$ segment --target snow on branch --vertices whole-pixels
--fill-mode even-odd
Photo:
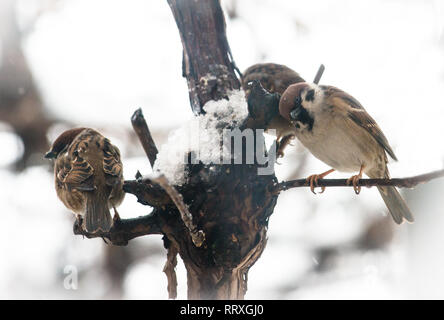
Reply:
[[[191,119],[169,134],[167,143],[163,144],[160,148],[153,170],[159,173],[164,174],[170,183],[176,186],[180,186],[185,185],[187,176],[186,169],[187,165],[200,162],[206,165],[215,164],[220,164],[224,158],[231,158],[231,152],[223,143],[223,132],[224,128],[232,127],[233,128],[238,127],[245,119],[248,115],[247,110],[247,103],[245,99],[245,93],[241,90],[233,90],[227,93],[227,99],[216,100],[209,100],[202,108],[203,113]],[[192,159],[188,159],[190,154],[193,155]]]

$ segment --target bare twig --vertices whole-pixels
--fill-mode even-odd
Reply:
[[[140,108],[136,110],[131,118],[132,125],[138,137],[149,160],[152,167],[153,167],[157,157],[158,150],[152,137],[149,129],[144,117],[141,109]]]
[[[313,83],[318,84],[319,84],[319,83],[324,71],[325,71],[325,66],[322,64],[321,64],[314,79]]]
[[[166,274],[168,283],[167,287],[169,298],[170,299],[176,299],[177,297],[177,279],[176,275],[175,268],[177,264],[177,258],[178,250],[176,246],[172,244],[171,244],[169,248],[167,250],[167,260],[164,267],[163,272]]]
[[[189,229],[192,240],[196,247],[201,247],[205,240],[205,234],[202,230],[198,230],[196,225],[193,224],[192,218],[193,218],[186,204],[184,203],[182,195],[170,184],[167,178],[163,175],[156,176],[158,177],[151,178],[152,181],[157,183],[164,189],[176,206],[180,213],[185,226]]]
[[[359,179],[358,186],[368,187],[379,186],[393,186],[401,188],[410,188],[414,187],[419,184],[424,183],[437,178],[444,177],[444,169],[424,174],[411,177],[403,178],[381,179]],[[296,180],[285,181],[280,183],[276,185],[275,191],[278,192],[287,190],[291,188],[302,187],[308,187],[310,186],[309,182],[305,179],[300,179]],[[322,187],[343,187],[352,186],[351,184],[347,184],[347,179],[319,179],[317,185],[317,186]]]

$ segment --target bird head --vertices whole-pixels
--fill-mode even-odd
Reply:
[[[282,95],[279,104],[279,111],[281,116],[293,123],[298,127],[298,123],[308,126],[310,131],[314,122],[314,115],[321,102],[321,90],[317,85],[304,82],[301,83],[297,83],[289,86]]]
[[[44,157],[48,159],[53,159],[58,157],[58,155],[65,151],[79,133],[85,129],[86,128],[75,128],[68,130],[59,135],[57,139],[55,140],[50,149],[45,155]]]

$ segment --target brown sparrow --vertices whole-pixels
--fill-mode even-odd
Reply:
[[[122,188],[123,184],[122,165],[119,149],[97,131],[89,128],[75,128],[63,132],[54,142],[50,150],[46,153],[45,158],[55,158],[54,170],[55,174],[55,184],[57,195],[67,208],[74,212],[79,220],[83,218],[85,230],[90,233],[109,231],[113,223],[110,212],[110,208],[115,208],[122,202],[125,195]]]
[[[305,82],[305,80],[301,78],[297,72],[283,65],[272,63],[263,63],[250,66],[243,74],[242,79],[242,86],[246,94],[247,99],[250,92],[248,84],[254,80],[258,80],[264,89],[271,93],[278,93],[282,95],[289,85],[300,82]],[[285,148],[294,137],[294,126],[287,120],[278,113],[270,122],[266,130],[275,129],[276,131],[278,151],[277,150],[278,157],[283,157]]]
[[[333,168],[321,174],[309,176],[310,185],[312,192],[317,181],[335,170],[347,172],[359,172],[359,174],[351,177],[348,181],[353,184],[354,190],[358,195],[360,188],[357,184],[363,173],[372,178],[389,178],[389,172],[387,166],[387,154],[396,161],[397,159],[385,136],[375,121],[355,98],[335,87],[304,83],[299,83],[290,86],[282,95],[279,106],[280,114],[294,125],[296,138],[316,157]],[[399,224],[405,219],[410,222],[414,221],[413,215],[395,187],[377,187],[395,222]]]

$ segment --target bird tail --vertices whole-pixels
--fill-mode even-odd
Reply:
[[[403,222],[403,218],[409,222],[414,222],[414,218],[412,214],[405,201],[395,187],[390,186],[388,187],[379,187],[378,185],[378,189],[388,209],[394,220],[397,224],[401,224]]]
[[[85,224],[85,228],[88,233],[107,232],[111,229],[112,223],[112,218],[107,204],[109,200],[103,195],[98,194],[95,192],[90,192],[86,193],[87,200],[86,205],[85,218],[84,216]]]

